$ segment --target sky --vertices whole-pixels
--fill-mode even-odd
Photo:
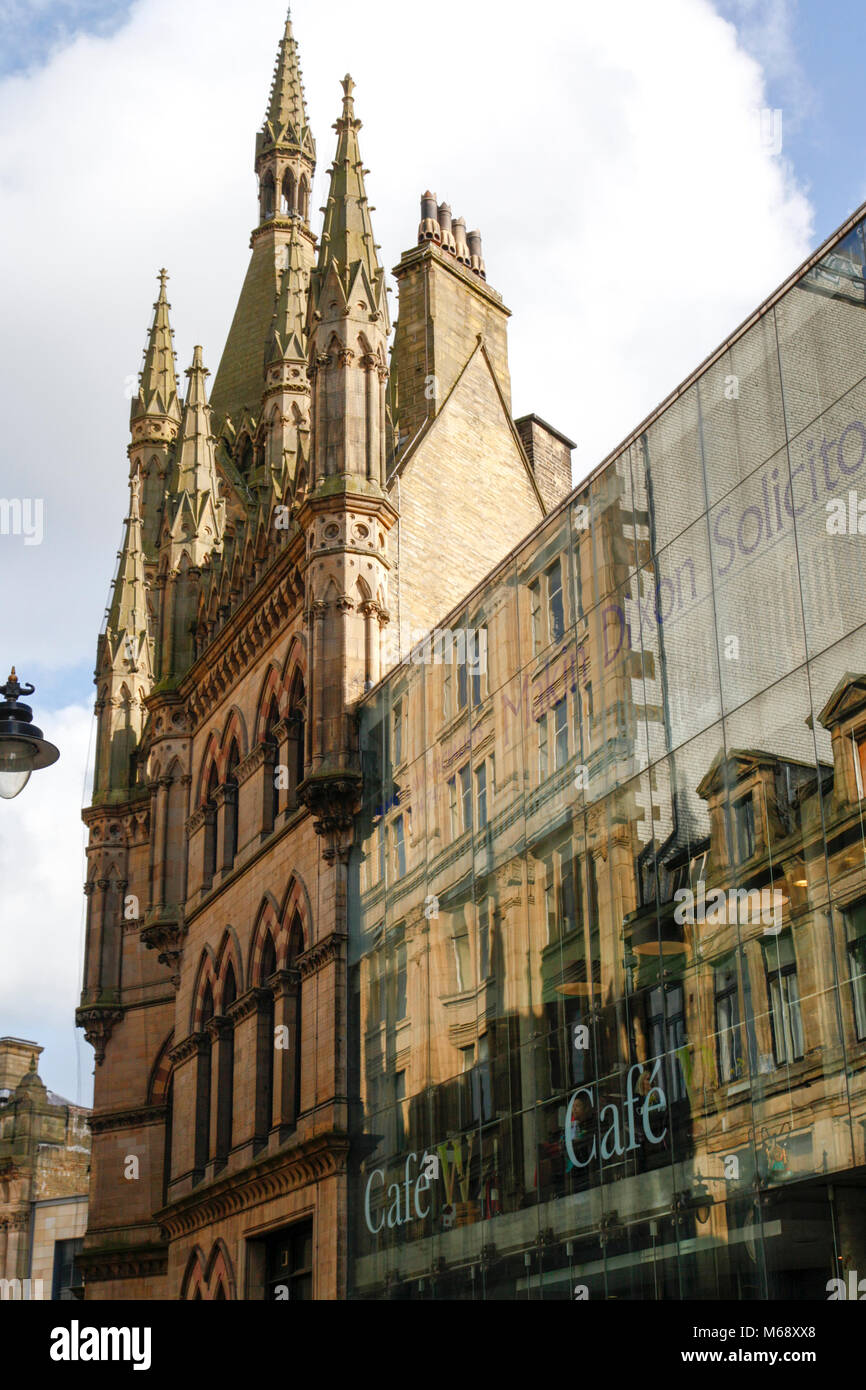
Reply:
[[[292,11],[320,162],[311,206],[323,203],[344,73],[352,72],[375,229],[388,269],[416,242],[420,192],[429,187],[483,233],[488,279],[512,310],[509,345],[515,415],[534,411],[576,440],[575,481],[583,477],[865,199],[866,177],[860,110],[866,11],[848,0],[622,0],[616,6],[561,0],[467,0],[446,24],[438,12],[392,0],[295,0]],[[0,809],[0,1031],[44,1044],[41,1073],[47,1084],[72,1100],[89,1104],[94,1054],[74,1025],[83,953],[84,830],[79,813],[89,798],[95,648],[126,516],[129,397],[139,369],[161,265],[167,266],[179,369],[199,342],[214,373],[247,265],[257,202],[252,160],[285,14],[285,0],[182,0],[0,0],[0,409],[0,497],[42,504],[42,543],[0,533],[0,660],[36,685],[34,719],[61,749],[61,760]]]

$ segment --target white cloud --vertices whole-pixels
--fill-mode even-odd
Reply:
[[[810,210],[785,168],[756,142],[752,109],[765,103],[761,69],[706,0],[624,1],[614,10],[541,0],[532,8],[483,0],[460,11],[459,36],[394,0],[360,8],[344,0],[298,0],[294,13],[320,161],[319,196],[332,153],[342,73],[353,70],[377,231],[389,268],[416,238],[419,193],[429,185],[483,231],[490,280],[513,310],[511,349],[515,410],[537,410],[580,441],[580,471],[588,469],[798,262],[810,245]],[[127,377],[138,370],[158,266],[168,264],[181,369],[199,341],[214,371],[245,269],[255,205],[252,154],[284,13],[283,0],[246,8],[240,41],[236,7],[227,0],[141,0],[122,29],[109,38],[80,37],[35,74],[0,82],[0,253],[15,272],[7,284],[0,377],[7,436],[0,495],[44,497],[47,535],[42,548],[1,537],[3,568],[30,598],[6,630],[19,662],[74,663],[91,654],[125,514]]]
[[[314,207],[322,202],[343,73],[352,70],[376,231],[389,269],[416,239],[419,195],[428,185],[483,232],[489,280],[513,310],[510,344],[515,412],[536,411],[579,441],[578,466],[583,476],[788,273],[811,247],[811,209],[788,168],[757,140],[753,109],[767,104],[762,68],[707,0],[621,0],[615,8],[539,0],[530,8],[501,0],[474,0],[441,25],[399,0],[357,6],[346,0],[297,0],[293,9],[320,163]],[[252,161],[284,13],[284,0],[264,0],[239,12],[230,0],[140,0],[122,29],[108,38],[80,37],[37,72],[0,82],[0,256],[7,267],[0,383],[5,433],[0,495],[44,497],[46,539],[40,548],[0,536],[5,591],[21,598],[3,614],[9,661],[71,667],[91,659],[126,508],[128,417],[125,382],[139,368],[158,266],[167,264],[180,368],[199,341],[214,372],[247,264],[256,204]],[[77,795],[63,780],[84,729],[72,723],[61,771],[35,778],[19,802],[22,827],[10,865],[28,883],[16,890],[13,1005],[31,991],[34,1018],[71,1009],[81,874],[71,868],[80,851]],[[58,935],[46,975],[45,932]],[[40,807],[53,827],[49,846]]]
[[[0,973],[0,1033],[42,1042],[46,1049],[39,1071],[47,1086],[75,1101],[89,1102],[93,1052],[74,1027],[74,1010],[80,998],[83,943],[84,826],[80,816],[93,717],[91,707],[74,705],[45,714],[42,723],[62,752],[55,766],[33,774],[23,792],[13,802],[0,801],[0,883],[2,887],[0,918],[3,969]]]

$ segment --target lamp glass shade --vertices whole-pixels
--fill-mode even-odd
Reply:
[[[38,750],[34,743],[23,739],[10,738],[0,740],[0,798],[13,799],[23,790],[36,763]]]

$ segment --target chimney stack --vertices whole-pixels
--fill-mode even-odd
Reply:
[[[438,219],[441,232],[441,243],[443,248],[455,254],[456,247],[452,224],[451,206],[443,202],[438,209]]]
[[[471,267],[481,278],[486,279],[486,270],[482,250],[482,240],[480,230],[469,231],[467,238]]]
[[[441,232],[438,217],[437,203],[435,195],[428,190],[421,196],[421,222],[419,227],[418,238],[419,243],[429,240],[439,243],[441,239]]]
[[[466,234],[466,228],[465,219],[461,217],[454,221],[453,228],[455,243],[455,252],[458,262],[467,266],[471,264],[469,249]]]

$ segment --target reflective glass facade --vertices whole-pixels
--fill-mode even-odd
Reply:
[[[866,244],[861,223],[745,329],[648,427],[540,527],[437,632],[365,699],[360,717],[366,797],[350,866],[350,1295],[363,1298],[827,1298],[827,1280],[866,1261]]]

